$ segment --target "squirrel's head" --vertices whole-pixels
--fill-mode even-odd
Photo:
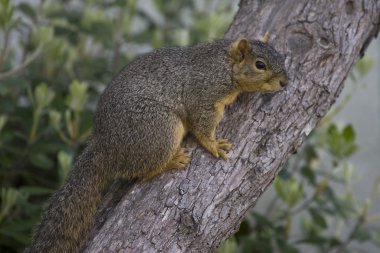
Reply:
[[[232,62],[233,77],[235,85],[243,91],[251,92],[255,91],[272,92],[280,90],[280,89],[288,84],[288,77],[285,68],[285,57],[277,52],[274,48],[267,43],[268,35],[266,35],[264,39],[266,41],[257,41],[259,40],[250,41],[245,38],[238,39],[232,43],[229,52]]]

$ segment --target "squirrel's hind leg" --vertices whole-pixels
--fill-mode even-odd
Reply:
[[[128,129],[122,130],[128,133],[129,141],[124,141],[125,167],[132,168],[132,173],[135,178],[145,179],[149,179],[162,173],[168,170],[182,168],[186,166],[190,159],[189,157],[180,146],[186,133],[185,127],[181,119],[174,113],[164,108],[157,106],[153,109],[149,107],[144,108],[145,112],[140,114],[136,117],[132,114],[129,121]]]
[[[191,160],[190,156],[185,153],[185,149],[183,148],[179,148],[177,152],[169,162],[163,166],[155,170],[150,171],[146,177],[145,179],[150,179],[166,171],[177,169],[181,169],[185,168],[190,161]]]
[[[180,169],[186,167],[186,166],[190,161],[190,157],[189,155],[185,153],[185,149],[183,148],[179,148],[177,152],[173,157],[172,160],[167,163],[164,169],[167,170],[176,169]]]

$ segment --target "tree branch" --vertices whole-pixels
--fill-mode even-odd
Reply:
[[[323,1],[269,0],[265,1],[241,0],[239,11],[226,34],[227,38],[236,38],[243,35],[252,39],[260,38],[267,30],[271,35],[271,40],[276,49],[287,55],[286,63],[291,82],[284,90],[275,94],[245,94],[228,110],[224,119],[219,128],[218,136],[229,138],[234,145],[229,161],[217,160],[212,157],[190,139],[186,143],[192,148],[192,161],[186,170],[166,173],[148,182],[137,183],[126,189],[120,201],[109,201],[87,243],[84,252],[212,252],[227,238],[238,229],[239,225],[247,211],[253,206],[287,160],[326,113],[342,90],[344,81],[351,67],[362,53],[369,42],[379,31],[380,23],[380,0],[353,1],[349,0]]]
[[[21,63],[11,69],[4,72],[0,73],[0,80],[4,79],[8,77],[16,74],[24,69],[38,57],[42,51],[43,47],[41,44],[30,56],[29,56]]]

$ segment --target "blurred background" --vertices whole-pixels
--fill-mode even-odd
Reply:
[[[50,195],[62,184],[76,157],[83,147],[91,134],[92,118],[100,93],[120,69],[137,56],[162,46],[185,46],[222,37],[238,8],[238,1],[218,0],[196,0],[192,1],[158,0],[70,0],[61,1],[47,0],[0,0],[0,180],[1,184],[0,225],[0,252],[21,252],[30,241],[31,231],[38,222],[44,206]],[[310,135],[298,153],[292,157],[273,184],[247,216],[237,233],[220,246],[218,252],[380,252],[380,208],[378,191],[380,180],[380,102],[380,40],[375,40],[371,44],[365,57],[358,62],[347,79],[346,86],[335,106]]]

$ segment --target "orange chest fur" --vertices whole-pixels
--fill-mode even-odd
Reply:
[[[230,104],[234,102],[239,94],[241,92],[237,91],[232,91],[231,93],[219,100],[215,103],[215,107],[217,114],[217,122],[219,122],[223,116],[224,112],[225,106]]]

